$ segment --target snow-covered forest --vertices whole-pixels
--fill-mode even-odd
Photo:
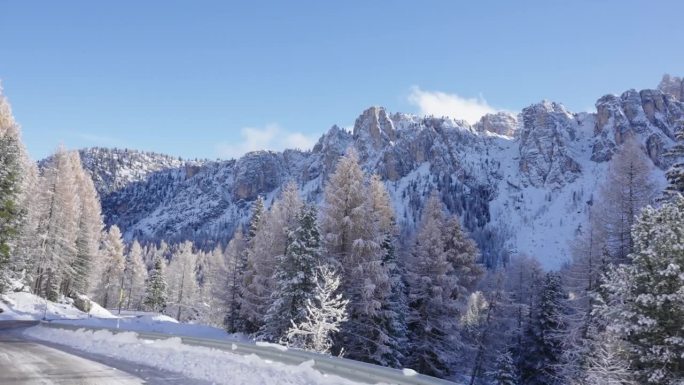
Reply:
[[[421,373],[471,384],[523,385],[576,384],[684,384],[684,197],[684,126],[677,132],[678,143],[667,154],[675,160],[667,173],[668,187],[662,192],[654,175],[652,161],[637,142],[625,137],[608,164],[608,171],[589,203],[589,220],[576,229],[571,261],[557,271],[544,270],[534,255],[514,255],[495,266],[484,266],[482,254],[462,218],[449,211],[442,191],[432,190],[420,208],[414,231],[399,231],[397,213],[381,177],[364,172],[357,150],[347,148],[327,177],[321,202],[308,200],[295,181],[286,181],[269,206],[260,195],[251,206],[249,222],[229,234],[211,250],[194,246],[191,240],[167,243],[133,239],[127,243],[116,225],[105,227],[98,193],[90,176],[83,168],[79,153],[61,148],[40,166],[29,159],[6,97],[0,95],[0,291],[26,290],[52,301],[69,301],[87,313],[91,300],[108,309],[160,311],[179,320],[222,327],[229,333],[241,333],[256,339],[396,368],[411,368]],[[21,282],[21,287],[10,287],[9,282]]]

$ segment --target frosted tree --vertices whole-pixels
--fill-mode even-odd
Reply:
[[[225,288],[225,293],[227,313],[225,316],[225,328],[230,333],[234,333],[240,331],[240,319],[241,293],[243,281],[243,273],[245,265],[244,257],[245,253],[245,241],[242,231],[238,229],[226,248],[225,253],[227,282]]]
[[[445,241],[444,230],[446,221],[441,201],[436,194],[432,194],[426,203],[422,216],[414,247],[407,266],[408,295],[409,305],[408,325],[409,347],[410,354],[405,365],[422,373],[444,378],[451,373],[451,365],[454,359],[455,344],[451,337],[455,335],[459,316],[459,303],[453,296],[459,285],[458,279],[454,274],[454,267],[448,259]]]
[[[36,220],[36,226],[34,236],[35,244],[31,249],[35,270],[34,275],[33,292],[53,300],[58,299],[62,278],[74,275],[73,262],[77,254],[76,241],[78,230],[79,206],[77,186],[73,169],[73,159],[68,152],[60,148],[53,156],[44,169],[38,196],[35,203],[40,214]]]
[[[381,308],[375,320],[378,330],[377,335],[384,339],[380,349],[376,352],[373,361],[389,367],[400,367],[407,353],[406,348],[407,336],[406,315],[408,311],[406,294],[405,271],[403,263],[399,259],[396,248],[396,237],[397,231],[395,223],[395,215],[387,189],[379,176],[375,174],[370,177],[369,193],[371,212],[377,227],[378,233],[383,237],[381,246],[383,255],[382,264],[385,269],[388,278],[389,290],[386,297],[382,300]]]
[[[453,274],[457,277],[458,283],[452,295],[453,298],[464,302],[476,284],[483,274],[483,268],[476,263],[480,255],[476,244],[463,230],[458,216],[452,216],[446,222],[444,230],[445,244],[445,250],[447,254],[447,259],[452,265],[454,270]]]
[[[163,258],[158,254],[155,258],[152,269],[150,270],[146,284],[145,296],[143,304],[148,311],[157,312],[162,312],[166,309],[168,298],[168,288],[165,275],[165,263]]]
[[[292,323],[300,325],[307,317],[306,305],[314,298],[317,281],[317,266],[321,264],[321,244],[320,235],[317,224],[317,212],[314,206],[304,206],[297,216],[297,225],[289,234],[285,253],[278,257],[277,266],[273,276],[277,286],[272,295],[272,303],[266,314],[265,322],[259,333],[261,338],[272,341],[280,341],[284,339]]]
[[[99,303],[106,308],[119,305],[123,299],[123,285],[125,264],[124,247],[120,230],[116,225],[112,225],[104,237],[102,248],[102,264],[100,272],[100,279],[96,285],[96,293]]]
[[[143,252],[141,247],[137,240],[134,240],[126,256],[126,261],[124,285],[126,300],[126,308],[129,309],[141,310],[145,292],[145,282],[147,278],[147,270],[143,261],[142,256]]]
[[[225,255],[219,244],[211,252],[201,253],[198,259],[198,284],[199,322],[218,327],[223,327],[226,310],[226,290],[228,274]]]
[[[10,256],[16,244],[22,219],[21,194],[23,172],[22,165],[22,149],[20,141],[18,127],[14,121],[8,104],[0,88],[0,294],[4,291],[8,282],[10,266]]]
[[[626,343],[613,333],[604,331],[594,338],[590,351],[587,355],[585,367],[584,371],[579,373],[569,381],[580,384],[593,385],[636,385],[634,372],[630,367],[628,358],[629,354]]]
[[[264,225],[265,214],[264,201],[262,197],[258,196],[252,207],[252,215],[249,225],[248,236],[246,240],[245,253],[245,264],[241,272],[243,281],[241,286],[240,295],[240,317],[238,327],[240,331],[247,333],[255,333],[259,328],[263,320],[262,307],[264,299],[260,292],[258,266],[260,259],[260,250],[257,249],[257,238],[262,233],[262,229]]]
[[[638,143],[633,139],[629,139],[623,145],[620,151],[616,153],[611,161],[606,179],[600,187],[600,196],[597,206],[596,219],[599,220],[605,234],[607,248],[613,260],[618,263],[624,263],[633,246],[633,242],[630,233],[639,210],[651,202],[655,195],[656,185],[653,180],[651,162],[646,156]]]
[[[496,369],[492,376],[494,381],[493,382],[494,385],[519,385],[516,370],[512,356],[509,352],[505,352],[499,356],[496,362]]]
[[[78,225],[76,239],[76,253],[73,263],[73,275],[63,288],[65,294],[69,295],[73,292],[84,294],[88,292],[94,264],[98,263],[100,242],[104,225],[102,219],[100,201],[92,180],[82,168],[78,152],[71,152],[72,164],[77,186],[77,191],[79,199],[79,208]]]
[[[347,154],[340,158],[325,188],[321,222],[322,233],[328,257],[339,267],[342,294],[349,300],[348,321],[343,324],[336,349],[344,347],[347,357],[364,361],[387,364],[386,357],[391,354],[390,338],[382,325],[385,321],[382,306],[390,295],[390,280],[387,267],[383,263],[385,252],[382,245],[386,238],[386,234],[379,226],[378,216],[375,212],[371,195],[355,151],[351,148]]]
[[[340,284],[340,279],[331,268],[323,265],[317,269],[318,274],[313,299],[308,299],[305,308],[306,318],[298,323],[293,322],[285,337],[291,346],[322,353],[329,353],[333,343],[333,335],[340,331],[340,324],[346,321],[346,307],[348,303],[338,292]]]
[[[674,159],[674,165],[668,170],[666,174],[669,184],[667,187],[665,192],[667,196],[674,196],[677,194],[684,194],[684,130],[682,130],[676,134],[677,142],[669,152],[668,155]]]
[[[197,256],[193,251],[193,244],[189,241],[185,241],[179,245],[173,254],[168,268],[167,275],[169,294],[169,300],[167,311],[171,314],[175,313],[176,319],[181,322],[185,320],[191,320],[197,317],[197,302],[198,288],[196,276],[197,262]]]
[[[630,263],[608,272],[602,287],[604,291],[604,302],[597,306],[597,310],[608,323],[607,330],[627,342],[630,362],[640,383],[671,385],[684,383],[684,338],[682,332],[684,321],[684,247],[684,198],[680,196],[656,209],[649,207],[643,210],[633,229],[634,249],[629,257]]]
[[[26,156],[22,169],[23,177],[22,176],[21,197],[19,205],[22,209],[21,221],[18,228],[18,233],[16,245],[11,256],[11,261],[12,273],[19,282],[27,287],[32,287],[35,277],[37,261],[37,255],[36,250],[40,249],[41,243],[37,237],[38,232],[37,230],[42,213],[40,211],[41,184],[38,169],[35,163],[30,162]]]
[[[273,204],[269,211],[264,213],[258,230],[251,241],[251,246],[249,250],[249,255],[247,277],[249,284],[245,287],[244,298],[247,303],[246,310],[251,316],[251,323],[262,328],[265,316],[272,304],[272,295],[276,285],[274,278],[276,264],[282,259],[287,247],[288,233],[296,227],[297,214],[302,204],[296,184],[290,182],[285,184],[281,195]]]

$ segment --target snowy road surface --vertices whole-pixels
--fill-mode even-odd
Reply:
[[[110,358],[105,356],[89,355],[85,359],[84,354],[72,349],[53,344],[28,340],[22,336],[21,331],[25,327],[34,325],[36,322],[16,321],[1,321],[0,326],[0,384],[7,385],[32,384],[75,384],[88,385],[92,384],[115,385],[152,384],[208,384],[208,382],[189,379],[181,375]]]

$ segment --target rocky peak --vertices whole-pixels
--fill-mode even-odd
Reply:
[[[679,77],[674,77],[668,74],[665,74],[662,79],[658,86],[658,90],[662,91],[663,93],[671,95],[679,101],[684,101],[684,80]]]
[[[558,188],[576,179],[581,170],[579,165],[569,154],[569,144],[575,140],[577,133],[577,123],[572,114],[561,104],[544,101],[526,108],[521,113],[522,124],[519,136],[520,140],[520,154],[519,165],[520,171],[526,178],[526,182],[536,187],[547,186]]]
[[[515,115],[507,112],[498,112],[491,114],[487,114],[482,117],[479,122],[475,123],[474,128],[477,132],[488,132],[500,135],[511,137],[515,135],[517,128],[517,119]]]
[[[639,137],[646,148],[653,162],[660,167],[667,167],[663,160],[664,149],[667,143],[672,141],[677,131],[684,129],[684,104],[671,95],[660,90],[648,90],[637,91],[632,89],[625,92],[621,96],[607,95],[602,97],[596,102],[597,116],[594,131],[595,139],[592,151],[592,161],[606,161],[611,159],[617,145],[621,145],[628,137]]]
[[[356,120],[354,125],[353,134],[355,139],[359,138],[363,139],[374,149],[379,149],[383,147],[390,141],[396,140],[396,132],[392,121],[383,107],[371,107],[364,111]]]

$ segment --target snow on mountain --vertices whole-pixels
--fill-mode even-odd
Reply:
[[[335,126],[322,136],[311,151],[287,150],[283,152],[256,151],[237,160],[185,162],[170,157],[127,150],[88,149],[81,151],[84,166],[93,176],[100,194],[107,223],[120,225],[128,239],[157,240],[193,239],[201,245],[227,240],[236,227],[248,219],[252,201],[260,194],[270,203],[284,182],[292,179],[298,183],[306,200],[320,201],[327,176],[333,171],[337,159],[350,146],[356,147],[366,171],[377,173],[384,179],[393,199],[399,225],[406,235],[414,228],[424,202],[432,189],[438,189],[447,208],[459,216],[481,246],[486,264],[496,264],[510,252],[534,255],[548,268],[556,268],[569,258],[568,243],[586,219],[587,204],[606,170],[608,160],[628,136],[635,136],[654,163],[658,179],[672,161],[665,154],[677,132],[684,129],[684,104],[672,93],[659,90],[630,90],[619,96],[607,95],[596,101],[597,113],[572,113],[560,104],[545,101],[528,107],[516,116],[509,113],[490,114],[474,125],[451,118],[390,113],[381,107],[370,107],[358,117],[351,133]]]

